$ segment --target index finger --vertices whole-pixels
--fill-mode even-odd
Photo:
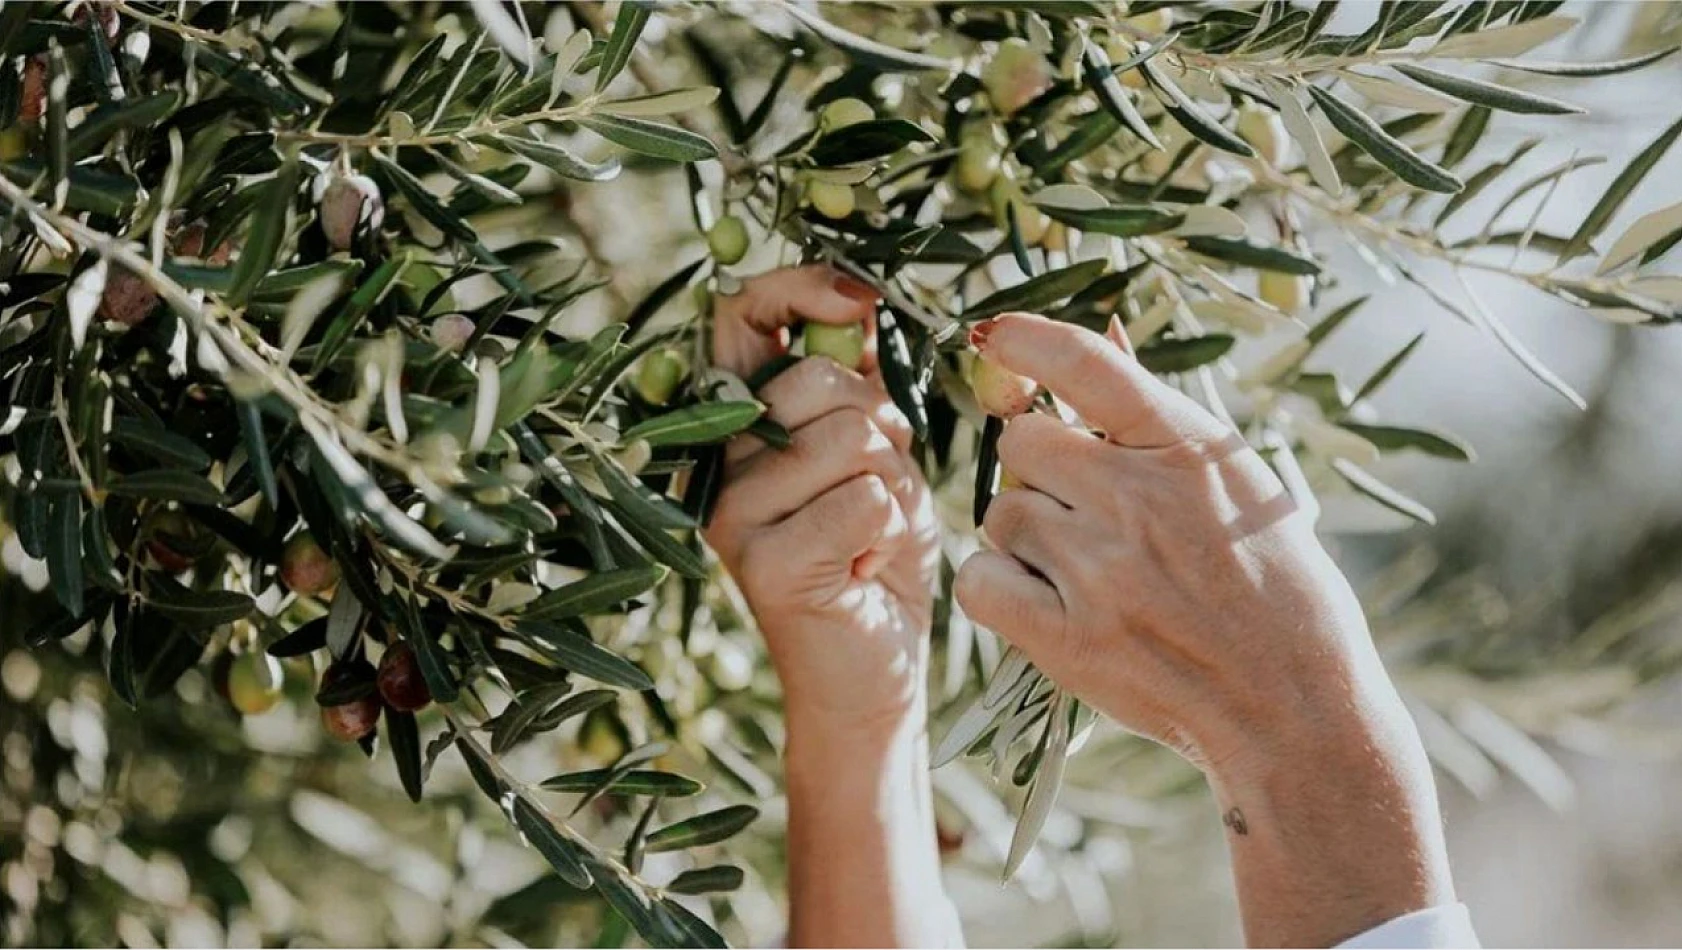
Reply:
[[[1110,441],[1133,448],[1159,448],[1185,441],[1221,438],[1227,427],[1190,399],[1159,380],[1112,341],[1085,328],[1026,313],[1008,313],[976,325],[971,331],[971,342],[985,357],[1006,369],[1039,382],[1074,409],[1086,423],[1102,430]]]

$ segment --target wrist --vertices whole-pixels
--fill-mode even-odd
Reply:
[[[1398,916],[1455,901],[1431,767],[1410,717],[1386,679],[1364,696],[1311,715],[1278,715],[1254,732],[1248,749],[1212,763],[1209,774],[1230,844],[1249,942],[1264,945],[1331,945]],[[1278,907],[1298,908],[1296,916],[1277,914]]]
[[[1330,771],[1362,773],[1389,760],[1423,761],[1424,757],[1414,724],[1374,650],[1369,647],[1352,655],[1342,654],[1253,676],[1227,702],[1213,704],[1212,714],[1192,735],[1206,761],[1205,768],[1213,782],[1288,782],[1291,777]]]
[[[876,762],[898,750],[918,744],[925,725],[924,705],[918,696],[871,707],[836,708],[828,705],[809,703],[791,704],[786,711],[786,755],[792,768],[811,760]]]

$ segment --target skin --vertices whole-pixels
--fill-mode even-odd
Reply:
[[[1247,938],[1252,945],[1331,945],[1407,912],[1454,901],[1430,770],[1413,725],[1383,669],[1352,591],[1267,465],[1229,428],[1138,365],[1117,325],[1107,337],[1028,314],[1008,314],[977,326],[971,342],[990,361],[1042,384],[1081,422],[1031,412],[1007,423],[999,458],[1018,486],[997,496],[983,526],[991,546],[961,565],[954,592],[967,614],[1020,648],[1045,674],[1128,729],[1175,749],[1207,774],[1226,827]],[[725,484],[708,536],[758,619],[787,696],[792,946],[961,944],[956,916],[941,888],[928,778],[925,730],[927,638],[939,548],[927,487],[908,456],[909,428],[885,394],[869,353],[857,374],[824,359],[806,359],[767,384],[759,395],[795,438],[784,452],[744,436],[730,445]],[[785,351],[791,322],[869,322],[874,303],[867,290],[813,267],[757,277],[716,309],[715,360],[744,376]]]
[[[825,357],[806,358],[760,388],[770,417],[791,430],[792,446],[778,451],[751,437],[737,439],[727,448],[726,475],[706,537],[751,605],[788,698],[786,764],[789,816],[790,946],[955,946],[963,943],[956,915],[942,889],[928,768],[926,676],[933,582],[938,563],[937,525],[927,487],[909,456],[911,427],[886,394],[869,349],[857,373]],[[816,266],[764,274],[715,304],[714,360],[744,377],[788,350],[789,326],[799,319],[831,324],[868,323],[876,300],[870,289]]]

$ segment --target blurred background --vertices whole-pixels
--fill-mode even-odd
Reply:
[[[1613,326],[1498,279],[1473,283],[1520,337],[1591,402],[1579,413],[1539,385],[1482,333],[1457,321],[1411,285],[1386,283],[1350,252],[1327,269],[1344,277],[1332,300],[1372,292],[1361,333],[1340,333],[1318,358],[1330,366],[1373,367],[1422,329],[1424,349],[1378,400],[1388,420],[1455,432],[1477,448],[1477,465],[1388,459],[1380,474],[1439,513],[1436,529],[1409,528],[1327,500],[1324,533],[1366,597],[1381,642],[1437,760],[1456,881],[1488,946],[1682,944],[1682,683],[1675,678],[1682,642],[1682,330]],[[87,635],[34,651],[23,646],[45,576],[0,525],[0,940],[8,945],[119,942],[136,946],[570,943],[603,936],[594,901],[575,899],[516,841],[462,776],[439,776],[423,806],[405,801],[389,766],[321,739],[304,678],[276,712],[242,720],[226,712],[202,675],[181,680],[180,699],[117,714],[99,669],[81,657]],[[998,848],[1009,837],[1009,817],[980,776],[955,765],[938,773],[951,881],[973,946],[1233,944],[1240,938],[1218,825],[1196,775],[1144,743],[1106,734],[1077,759],[1046,847],[1011,886],[997,884]],[[1502,81],[1582,102],[1590,114],[1556,119],[1520,167],[1540,171],[1582,153],[1609,159],[1566,178],[1539,218],[1541,230],[1569,230],[1627,160],[1676,116],[1682,56],[1647,70],[1590,83],[1511,73]],[[664,272],[638,270],[696,243],[690,229],[657,238],[616,226],[623,192],[580,191],[569,209],[593,258],[610,265],[616,297],[634,299]],[[1631,55],[1682,42],[1677,3],[1568,3],[1585,28],[1535,53],[1544,59],[1599,60]],[[756,872],[733,908],[749,938],[764,945],[780,934],[777,805],[771,799],[757,836],[734,846]],[[1682,150],[1673,150],[1607,231],[1682,198]],[[1532,127],[1497,120],[1481,149],[1502,156]],[[646,198],[665,220],[684,220],[682,183]],[[1377,5],[1345,4],[1343,28],[1357,30]],[[736,763],[750,789],[775,761]],[[1467,223],[1500,198],[1488,194],[1465,209]]]

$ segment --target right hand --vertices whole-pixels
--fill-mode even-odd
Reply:
[[[996,549],[971,556],[956,576],[955,595],[970,618],[1007,638],[1049,677],[1126,727],[1179,751],[1206,772],[1223,809],[1250,942],[1305,946],[1335,943],[1393,917],[1453,900],[1430,768],[1415,729],[1379,660],[1354,593],[1314,535],[1312,525],[1263,460],[1237,433],[1140,366],[1115,323],[1108,339],[1079,327],[1025,314],[1006,314],[971,332],[982,357],[1043,384],[1085,420],[1079,427],[1045,414],[1022,414],[1008,423],[997,446],[1000,464],[1026,486],[994,498],[983,525]]]
[[[988,509],[984,529],[997,550],[977,553],[959,571],[955,594],[971,618],[1011,639],[1047,675],[1131,729],[1169,745],[1203,766],[1264,754],[1298,724],[1343,722],[1388,686],[1353,593],[1274,474],[1237,433],[1147,371],[1117,342],[1075,326],[1012,313],[976,328],[982,357],[1045,385],[1102,435],[1038,412],[1018,416],[1007,425],[997,447],[1001,465],[1026,487],[1001,493]]]

